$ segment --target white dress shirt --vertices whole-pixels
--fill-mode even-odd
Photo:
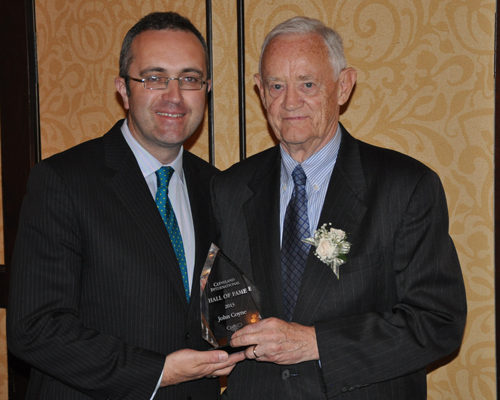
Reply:
[[[125,139],[132,151],[136,159],[153,198],[156,199],[157,183],[156,171],[164,166],[171,166],[175,171],[170,180],[168,187],[168,196],[172,205],[179,227],[183,241],[185,255],[188,274],[190,295],[193,281],[195,254],[195,241],[194,228],[191,211],[187,187],[182,166],[183,154],[183,147],[181,147],[178,155],[172,163],[164,165],[143,148],[132,135],[128,127],[127,118],[122,125],[121,130]],[[160,386],[163,375],[163,370],[151,399],[153,400]]]
[[[129,131],[126,119],[121,129],[125,139],[129,145],[136,158],[154,200],[155,199],[157,188],[157,178],[155,172],[163,166],[171,166],[175,171],[170,180],[168,188],[168,196],[172,205],[179,227],[182,237],[189,280],[190,294],[193,280],[195,252],[195,243],[194,228],[187,187],[182,166],[183,154],[183,147],[181,147],[178,155],[174,161],[166,165],[162,164],[139,144]]]

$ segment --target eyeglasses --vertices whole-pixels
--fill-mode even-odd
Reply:
[[[138,79],[127,76],[126,78],[130,79],[134,81],[143,83],[145,89],[158,90],[163,90],[167,88],[169,81],[174,80],[178,80],[180,90],[201,90],[207,82],[200,78],[195,77],[191,76],[185,76],[177,78],[171,78],[158,76],[152,75],[154,76],[149,76],[143,79]]]

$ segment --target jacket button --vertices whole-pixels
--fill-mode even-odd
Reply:
[[[290,374],[291,375],[289,370],[288,369],[284,369],[286,370],[282,371],[281,376],[283,380],[286,380],[290,378]]]
[[[187,341],[190,337],[190,335],[188,331],[185,336],[185,338]]]

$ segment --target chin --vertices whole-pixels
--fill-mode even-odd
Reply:
[[[311,133],[305,134],[307,133],[288,133],[284,135],[279,136],[282,138],[279,140],[292,145],[302,144],[312,139],[313,137],[309,134]]]

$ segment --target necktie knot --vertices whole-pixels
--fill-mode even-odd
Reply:
[[[155,172],[157,177],[158,188],[163,187],[169,188],[168,187],[169,183],[172,176],[175,171],[172,167],[168,166],[166,167],[162,167]]]
[[[296,186],[305,186],[307,177],[301,165],[299,163],[294,169],[292,173],[292,177]]]

